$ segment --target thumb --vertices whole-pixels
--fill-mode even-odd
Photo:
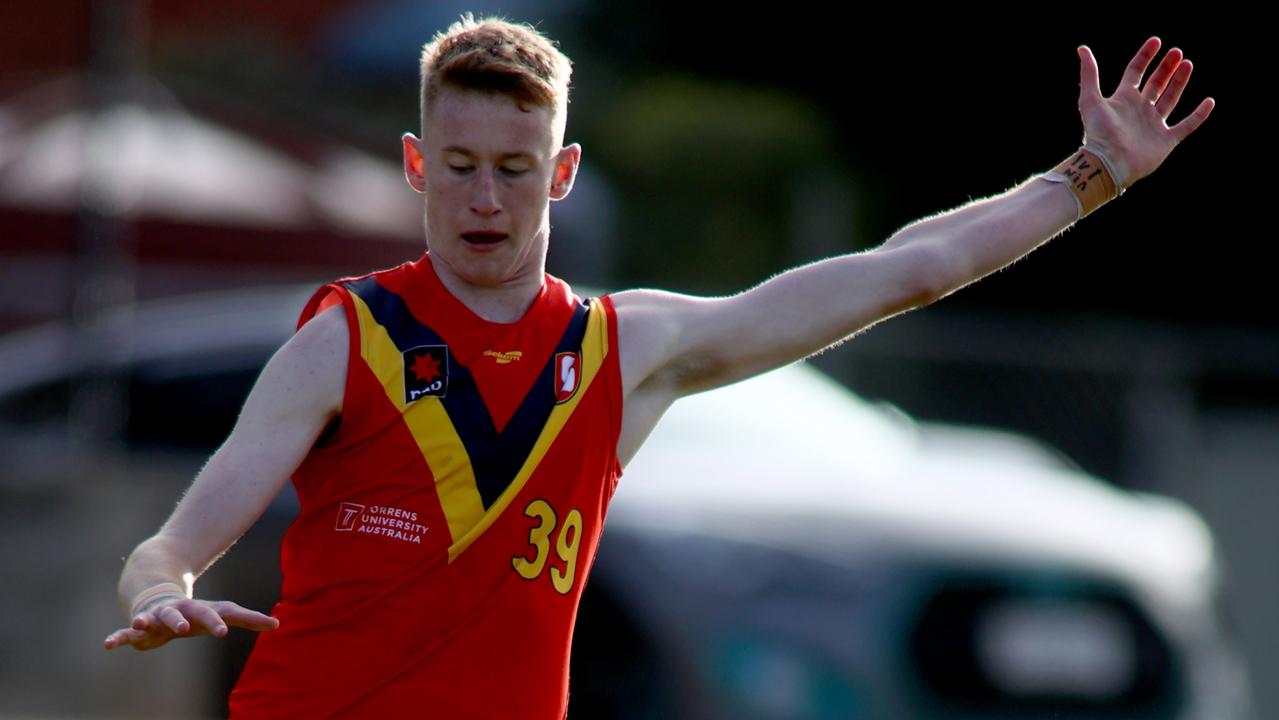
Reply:
[[[1080,60],[1080,88],[1079,103],[1081,107],[1099,102],[1101,98],[1101,93],[1099,83],[1097,63],[1089,48],[1085,45],[1081,45],[1076,50]]]

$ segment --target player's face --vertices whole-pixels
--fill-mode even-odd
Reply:
[[[549,201],[568,195],[581,148],[559,148],[555,138],[553,109],[529,105],[525,111],[509,96],[445,88],[437,97],[424,125],[424,138],[405,137],[406,173],[411,184],[426,195],[426,239],[436,267],[476,287],[500,287],[523,281],[541,283],[549,232]]]

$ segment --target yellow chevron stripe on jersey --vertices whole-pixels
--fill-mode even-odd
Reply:
[[[439,398],[424,397],[414,401],[413,412],[405,412],[403,356],[382,325],[377,322],[366,304],[355,292],[349,292],[358,318],[361,356],[380,381],[388,398],[400,412],[434,478],[436,491],[448,525],[451,540],[455,544],[481,521],[485,513],[469,456]]]
[[[591,385],[610,350],[608,319],[603,302],[598,299],[592,299],[587,324],[581,347],[582,376],[578,389],[570,399],[554,407],[526,460],[513,480],[479,521],[459,539],[454,535],[454,542],[449,549],[449,562],[453,561],[492,525],[521,490],[536,469]]]

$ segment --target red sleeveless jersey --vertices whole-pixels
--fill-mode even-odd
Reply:
[[[298,327],[329,303],[340,302],[350,327],[350,358],[342,411],[336,426],[317,443],[293,477],[301,510],[282,542],[283,594],[273,611],[280,628],[261,635],[229,701],[235,718],[373,717],[383,713],[416,718],[561,718],[566,714],[570,647],[574,618],[621,468],[616,455],[622,406],[615,317],[609,298],[580,301],[564,282],[547,275],[541,292],[524,318],[513,324],[491,323],[477,316],[443,288],[425,255],[414,263],[325,286],[307,304]]]

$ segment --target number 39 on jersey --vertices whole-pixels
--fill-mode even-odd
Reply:
[[[547,573],[555,590],[561,594],[568,594],[572,588],[575,578],[582,531],[582,515],[576,508],[571,509],[560,524],[553,508],[545,500],[537,499],[529,503],[524,514],[538,522],[530,530],[528,541],[530,548],[529,553],[512,558],[512,566],[519,575],[528,580],[537,580],[543,573],[553,545],[555,553],[564,569],[552,565]]]

